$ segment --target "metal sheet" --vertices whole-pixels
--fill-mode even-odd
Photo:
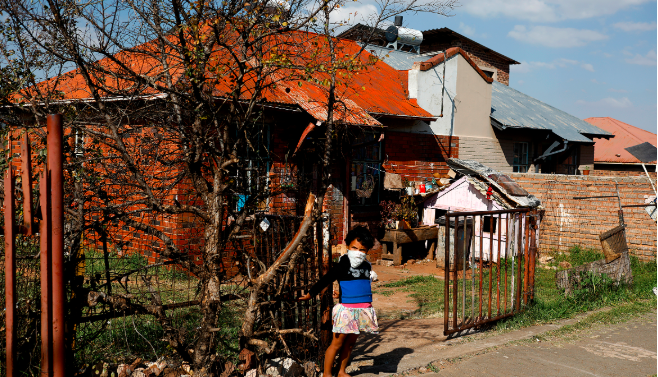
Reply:
[[[519,196],[527,196],[529,193],[524,189],[520,186],[508,176],[503,174],[490,174],[488,177],[505,189],[510,195]]]
[[[646,163],[656,161],[657,150],[656,146],[648,142],[643,142],[645,143],[640,144],[630,147],[625,148],[631,155],[640,161]]]
[[[377,57],[391,67],[397,70],[402,70],[406,71],[410,70],[415,62],[421,62],[425,61],[436,54],[436,53],[428,55],[421,55],[413,53],[394,50],[379,46],[371,45],[367,45],[365,48],[369,53]]]
[[[626,148],[645,142],[649,142],[656,147],[657,138],[656,134],[609,117],[591,117],[584,120],[598,127],[615,135],[613,139],[597,139],[595,144],[594,155],[594,163],[604,163],[608,162],[617,163],[639,163],[639,160],[626,150]],[[654,149],[653,159],[648,162],[656,162],[656,155]]]
[[[492,86],[491,115],[492,123],[502,129],[513,128],[522,128],[544,130],[549,130],[562,139],[572,142],[581,142],[590,143],[594,141],[587,136],[593,136],[608,137],[614,135],[578,118],[500,83],[493,81]]]

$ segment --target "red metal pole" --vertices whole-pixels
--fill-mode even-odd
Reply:
[[[24,222],[25,230],[27,235],[32,235],[35,233],[34,226],[34,218],[32,210],[32,206],[33,200],[32,196],[31,155],[31,149],[29,136],[27,132],[25,132],[22,139],[21,146],[22,187],[23,191],[23,202]]]
[[[51,266],[52,261],[51,250],[51,222],[50,199],[50,184],[47,170],[41,173],[40,180],[40,199],[42,215],[42,219],[40,225],[40,248],[41,304],[41,370],[42,376],[52,376],[52,302],[51,293],[52,289]]]
[[[62,114],[52,114],[47,117],[47,129],[48,169],[50,174],[51,196],[52,262],[52,287],[53,363],[53,376],[58,377],[65,377],[65,298],[63,269],[64,271],[64,239],[63,196],[63,161],[62,138]]]
[[[10,163],[7,170],[4,181],[5,201],[5,227],[4,231],[5,241],[5,302],[6,312],[5,316],[6,320],[6,367],[7,377],[13,377],[17,376],[16,353],[16,328],[15,324],[16,312],[16,274],[15,251],[15,222],[14,177],[12,168]]]

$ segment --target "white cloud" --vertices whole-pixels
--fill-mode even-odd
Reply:
[[[598,41],[607,39],[607,36],[596,31],[584,29],[566,28],[560,28],[545,26],[535,26],[528,28],[522,25],[516,25],[507,35],[521,42],[555,48],[565,47],[566,48],[583,46],[590,42]]]
[[[509,66],[513,74],[522,73],[527,73],[539,69],[549,69],[564,68],[569,67],[578,66],[590,72],[595,72],[592,64],[587,63],[576,60],[563,58],[559,59],[556,59],[550,62],[537,62],[539,61],[527,62],[523,61],[518,65]]]
[[[594,72],[594,68],[593,68],[592,64],[586,63],[582,63],[581,66],[584,69],[591,72]]]
[[[627,32],[646,31],[654,30],[657,26],[656,22],[649,23],[639,22],[620,22],[613,24],[613,27]]]
[[[582,106],[602,108],[608,108],[625,109],[633,107],[632,102],[626,97],[619,99],[609,97],[596,101],[591,101],[593,102],[581,100],[576,101],[577,104]]]
[[[563,20],[591,18],[614,14],[620,10],[627,9],[653,0],[461,0],[462,9],[470,14],[484,18],[492,18],[500,16],[534,22],[555,22]]]
[[[632,57],[624,60],[630,64],[640,65],[653,66],[657,65],[657,55],[655,50],[651,50],[645,55],[636,54]]]
[[[462,22],[460,22],[459,28],[461,32],[465,35],[470,36],[475,36],[476,32],[475,29],[467,25],[466,25]]]
[[[373,23],[373,19],[379,14],[378,10],[373,4],[365,4],[361,5],[347,5],[334,10],[330,14],[330,21],[335,25],[344,24],[340,26],[354,25],[358,23],[370,24]]]

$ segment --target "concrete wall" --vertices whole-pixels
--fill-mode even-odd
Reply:
[[[416,99],[421,107],[439,118],[435,121],[428,123],[418,121],[414,127],[408,127],[402,131],[413,132],[429,132],[438,135],[469,136],[494,138],[494,134],[490,122],[491,96],[491,84],[484,80],[462,55],[458,54],[449,58],[445,64],[445,94],[443,90],[444,62],[426,71],[411,69],[408,74],[409,96]]]
[[[654,193],[646,177],[627,177],[623,178],[607,177],[530,174],[512,173],[511,177],[526,190],[540,199],[544,208],[539,234],[539,252],[561,251],[565,252],[575,245],[601,250],[599,235],[604,232],[618,225],[618,204],[616,198],[577,200],[572,197],[611,195],[616,195],[615,181],[618,185],[622,205],[631,204],[641,204]],[[643,208],[624,208],[624,216],[627,227],[626,237],[631,254],[643,260],[656,260],[656,224]]]
[[[492,87],[490,83],[484,80],[480,74],[474,69],[464,57],[456,54],[458,63],[457,90],[455,116],[455,126],[454,135],[462,137],[466,136],[485,137],[495,138],[492,126],[490,123]]]
[[[419,106],[439,118],[435,121],[428,123],[432,133],[436,135],[454,135],[454,113],[456,105],[455,98],[457,94],[458,72],[458,60],[462,56],[456,55],[447,60],[445,71],[445,94],[443,91],[444,87],[443,80],[444,75],[443,68],[444,62],[431,69],[426,71],[421,71],[417,69],[412,69],[408,71],[408,81],[409,97],[417,100]],[[420,131],[420,125],[411,131]],[[443,101],[443,114],[441,109]],[[439,117],[442,113],[443,117]]]

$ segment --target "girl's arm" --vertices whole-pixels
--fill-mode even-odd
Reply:
[[[329,273],[321,277],[319,281],[314,284],[309,290],[309,292],[302,296],[297,299],[297,301],[304,301],[309,300],[317,295],[320,291],[334,282],[338,278],[340,269],[342,268],[345,260],[349,263],[349,259],[341,257],[338,264],[334,267],[330,269]]]

